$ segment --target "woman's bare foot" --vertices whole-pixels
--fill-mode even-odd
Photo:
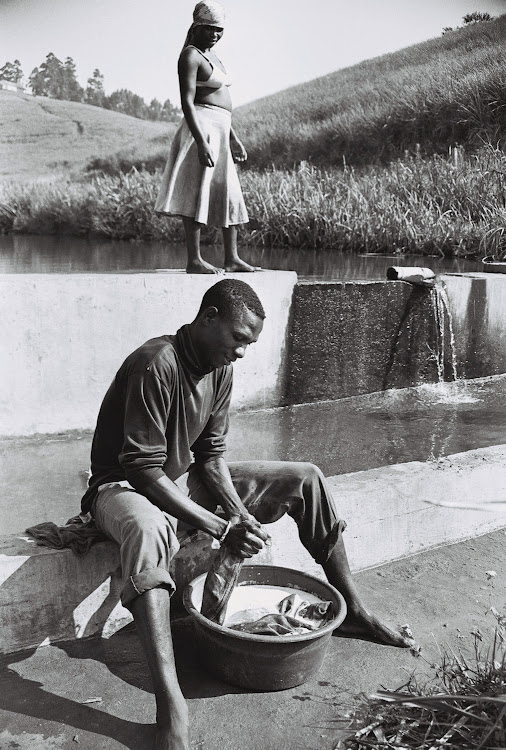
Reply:
[[[222,274],[223,270],[203,260],[196,260],[189,262],[186,268],[186,273],[211,274]]]
[[[253,266],[238,258],[230,263],[226,263],[224,267],[226,272],[253,272],[257,271],[262,270],[261,267]]]
[[[369,641],[383,645],[387,645],[402,648],[412,648],[415,644],[414,639],[394,630],[387,625],[383,623],[375,616],[363,609],[353,613],[348,613],[343,623],[334,631],[333,635],[339,637],[354,638]]]

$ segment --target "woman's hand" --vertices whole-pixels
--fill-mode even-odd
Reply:
[[[230,146],[233,158],[235,162],[243,162],[247,160],[247,154],[246,150],[244,146],[240,140],[236,138],[235,140],[231,140]]]
[[[233,553],[239,557],[246,558],[252,557],[264,548],[265,544],[270,542],[270,537],[264,530],[261,525],[249,512],[247,515],[240,515],[230,518],[231,527],[223,543]]]
[[[207,167],[214,167],[214,161],[212,151],[208,143],[205,141],[198,145],[198,151],[199,161],[202,166]]]

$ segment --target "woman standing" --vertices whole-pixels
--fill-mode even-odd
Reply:
[[[224,267],[226,271],[251,271],[258,270],[239,258],[237,248],[237,225],[249,222],[234,161],[242,162],[247,159],[246,151],[231,125],[232,104],[229,90],[230,80],[222,64],[212,49],[223,35],[225,15],[223,7],[217,1],[198,2],[193,13],[193,20],[178,62],[178,73],[184,118],[174,138],[154,210],[167,215],[183,217],[188,257],[186,271],[190,273],[217,273],[221,270],[202,259],[200,249],[200,235],[202,224],[222,227],[224,250]]]

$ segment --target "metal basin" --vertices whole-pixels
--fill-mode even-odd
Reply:
[[[301,684],[314,676],[321,667],[333,630],[342,623],[346,615],[346,604],[341,594],[330,584],[299,571],[277,566],[243,566],[239,580],[239,585],[255,584],[288,587],[312,594],[323,600],[333,602],[335,619],[318,630],[306,634],[286,636],[270,636],[250,634],[230,629],[212,622],[200,614],[199,608],[206,574],[199,575],[186,588],[183,595],[184,606],[194,622],[198,648],[201,660],[206,669],[220,679],[246,689],[260,691],[276,691],[290,688]]]

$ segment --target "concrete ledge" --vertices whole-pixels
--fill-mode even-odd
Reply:
[[[60,641],[83,638],[99,634],[106,639],[132,620],[130,612],[123,607],[119,600],[121,586],[119,549],[115,542],[104,542],[94,545],[86,555],[78,557],[68,549],[54,550],[38,546],[29,538],[21,536],[0,536],[0,655]],[[208,569],[211,556],[211,540],[206,534],[182,549],[173,561],[172,571],[180,595],[175,600],[178,605],[181,593],[189,582]]]
[[[481,535],[506,526],[506,513],[450,508],[430,504],[424,501],[442,499],[459,501],[463,504],[506,499],[506,445],[501,445],[453,455],[433,463],[412,462],[333,477],[329,481],[338,513],[349,522],[345,537],[352,570],[357,571],[409,556],[422,551]],[[84,557],[76,557],[69,550],[53,551],[39,547],[22,537],[3,537],[0,543],[0,654],[48,643],[100,634],[107,638],[131,619],[129,613],[119,605],[119,559],[116,545],[108,542],[97,545]],[[269,527],[273,537],[273,546],[254,560],[259,564],[283,565],[318,575],[324,574],[301,546],[292,519],[284,518]],[[211,552],[210,539],[204,536],[180,551],[174,561],[174,575],[180,593],[187,582],[208,568]]]

